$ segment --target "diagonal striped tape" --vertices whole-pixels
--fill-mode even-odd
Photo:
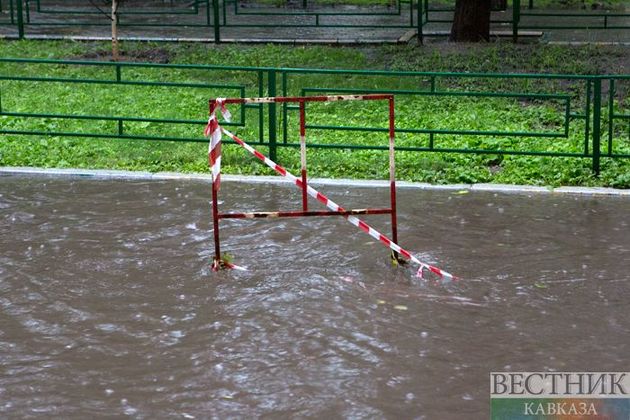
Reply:
[[[408,251],[404,249],[387,237],[376,230],[360,219],[352,215],[343,215],[349,222],[372,237],[419,266],[418,275],[422,278],[423,270],[425,269],[437,275],[444,280],[453,280],[457,278],[451,274],[432,265],[422,262]],[[255,149],[238,137],[222,127],[221,131],[272,169],[302,189],[303,185],[302,180],[289,172],[283,167],[279,165]],[[345,211],[345,209],[315,189],[307,185],[307,193],[333,211]]]

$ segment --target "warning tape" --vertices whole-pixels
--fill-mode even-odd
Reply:
[[[209,120],[203,134],[210,139],[208,151],[208,160],[212,175],[212,181],[216,186],[218,192],[220,185],[221,146],[221,131],[216,114],[217,107],[219,107],[223,117],[226,121],[230,121],[231,115],[225,106],[225,98],[217,98],[215,102],[213,102],[211,106]]]
[[[352,215],[343,215],[346,220],[386,246],[419,266],[417,274],[420,278],[423,275],[424,268],[445,280],[454,280],[458,278],[439,268],[421,261],[387,237],[376,230],[360,219]],[[302,180],[289,172],[283,167],[274,162],[235,135],[224,128],[220,127],[221,131],[272,169],[295,184],[300,189],[304,190]],[[308,194],[326,206],[333,211],[346,211],[345,209],[312,187],[307,185],[306,189]]]

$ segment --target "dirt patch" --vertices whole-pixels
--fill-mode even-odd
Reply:
[[[594,75],[599,74],[627,74],[630,70],[630,57],[627,47],[618,45],[551,45],[542,43],[538,44],[514,44],[510,42],[480,43],[476,44],[441,42],[436,42],[420,47],[411,45],[390,50],[382,58],[388,69],[414,71],[437,71],[511,73],[539,73],[548,74],[552,73]]]
[[[172,53],[165,49],[159,48],[148,48],[129,51],[120,51],[120,61],[143,62],[166,64],[170,63]],[[113,61],[112,58],[111,50],[100,49],[71,57],[71,59],[104,61]]]

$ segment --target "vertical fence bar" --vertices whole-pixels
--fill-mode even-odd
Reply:
[[[564,134],[567,138],[569,137],[569,133],[570,119],[571,118],[570,113],[571,108],[570,105],[570,100],[567,100],[565,104],[565,113],[564,130]]]
[[[268,109],[269,123],[268,127],[269,131],[269,156],[272,161],[277,161],[277,149],[276,114],[277,109],[275,102],[271,102]],[[277,93],[276,90],[276,71],[272,69],[268,71],[268,96],[275,97]]]
[[[425,18],[427,23],[429,22],[429,9],[428,0],[424,0],[424,7]],[[423,0],[419,0],[419,1],[423,1]]]
[[[602,94],[601,87],[601,78],[594,79],[593,100],[593,161],[592,170],[598,177],[600,173],[600,158],[601,152],[600,148],[601,138],[601,99]]]
[[[608,103],[608,151],[607,155],[612,157],[613,143],[613,136],[614,110],[614,105],[615,85],[615,81],[612,77],[609,81],[609,87],[608,96],[609,94]]]
[[[303,100],[299,102],[300,134],[300,150],[301,164],[302,196],[302,207],[303,211],[308,211],[307,179],[306,158],[305,128],[305,103]]]
[[[17,0],[17,18],[18,34],[18,38],[23,40],[24,36],[24,30],[23,9],[23,0]]]
[[[512,22],[513,36],[513,43],[517,43],[518,41],[518,29],[520,18],[520,0],[513,0]]]
[[[422,1],[424,0],[417,0],[417,27],[418,45],[422,45],[424,41],[423,36],[423,13]],[[413,0],[410,0],[411,4],[413,4]]]
[[[261,144],[264,140],[264,109],[263,104],[258,104],[258,109],[259,131],[259,141]],[[263,73],[260,69],[257,73],[258,93],[258,97],[264,96]]]
[[[212,0],[213,12],[214,37],[214,42],[218,44],[221,42],[220,39],[220,31],[219,10],[219,0]]]
[[[288,140],[288,103],[282,103],[282,115],[281,119],[282,123],[282,142],[286,144]],[[281,87],[282,92],[282,96],[288,96],[287,89],[287,72],[282,72],[281,80],[282,88]]]
[[[586,93],[585,116],[585,127],[584,150],[584,154],[585,156],[589,154],[589,146],[590,130],[591,108],[591,99],[592,83],[590,79],[586,79]]]

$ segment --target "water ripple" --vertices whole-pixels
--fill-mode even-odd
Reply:
[[[340,218],[221,221],[221,245],[247,272],[212,272],[213,236],[207,182],[145,182],[3,177],[0,195],[0,390],[0,417],[21,418],[40,416],[59,418],[114,417],[154,418],[261,417],[446,417],[445,413],[465,413],[469,418],[487,417],[487,372],[494,370],[576,369],[586,362],[602,371],[620,370],[630,349],[626,339],[630,324],[621,314],[630,296],[628,271],[619,262],[629,258],[627,203],[617,200],[576,200],[553,196],[534,197],[407,190],[399,191],[399,234],[403,244],[421,258],[457,273],[463,280],[446,285],[417,278],[413,267],[391,267],[388,251]],[[293,209],[300,192],[283,187],[224,183],[222,210]],[[349,208],[388,202],[387,190],[333,188],[330,195]],[[389,219],[376,216],[365,219],[384,232],[389,232]],[[597,304],[598,316],[585,309]]]

